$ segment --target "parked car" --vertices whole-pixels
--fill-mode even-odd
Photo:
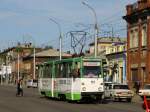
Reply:
[[[120,101],[124,99],[126,99],[126,101],[131,102],[133,96],[133,92],[129,89],[127,84],[117,84],[111,83],[113,84],[109,84],[105,87],[105,91],[104,95],[105,93],[105,98],[109,98],[113,100],[114,101],[119,100]]]
[[[38,81],[33,79],[31,79],[27,81],[27,87],[30,88],[30,87],[37,88],[38,84]]]
[[[150,84],[145,84],[142,90],[141,88],[139,91],[139,95],[143,98],[144,96],[149,97],[150,97]]]

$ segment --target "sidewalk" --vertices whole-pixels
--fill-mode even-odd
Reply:
[[[143,101],[143,100],[138,94],[134,94],[133,99],[132,97],[132,102],[137,103],[142,103]]]
[[[17,84],[9,83],[11,84],[2,83],[4,84],[0,84],[0,86],[8,86],[16,88],[17,86]],[[27,85],[23,84],[23,88],[27,88]]]

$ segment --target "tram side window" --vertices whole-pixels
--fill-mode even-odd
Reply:
[[[39,77],[42,78],[43,76],[43,67],[39,67]]]
[[[55,64],[55,77],[58,78],[58,75],[57,77],[58,73],[58,65]]]
[[[66,73],[67,71],[66,75],[67,73],[67,78],[73,77],[72,76],[72,64],[70,63],[68,64],[67,65],[67,70]]]
[[[55,65],[55,68],[56,78],[67,78],[72,76],[70,75],[72,71],[72,64],[71,63],[67,64],[69,63],[65,63],[61,64]]]
[[[61,76],[62,78],[66,78],[67,76],[67,64],[65,63],[63,63],[61,67]]]
[[[44,72],[43,77],[46,78],[51,78],[52,74],[52,67],[50,65],[46,65],[44,68]]]
[[[79,78],[81,74],[80,73],[80,63],[79,62],[75,62],[74,68],[72,72],[74,74],[72,74],[74,78]]]
[[[63,77],[65,78],[69,78],[72,77],[73,72],[72,67],[73,64],[71,62],[69,63],[65,63],[64,66],[64,73]]]
[[[56,78],[61,78],[61,64],[56,64],[55,67]]]
[[[51,78],[52,76],[52,66],[51,65],[47,65],[46,68],[46,76],[47,78]]]

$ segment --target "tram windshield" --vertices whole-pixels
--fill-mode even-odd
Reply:
[[[100,67],[98,66],[84,66],[84,76],[82,77],[92,78],[99,77],[100,73]]]

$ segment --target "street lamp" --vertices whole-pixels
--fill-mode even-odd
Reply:
[[[62,58],[62,35],[61,28],[60,24],[56,21],[54,19],[50,18],[50,20],[56,24],[57,24],[59,31],[60,36],[59,37],[59,51],[60,61]]]
[[[35,79],[35,40],[33,44],[33,79]],[[33,39],[34,40],[34,39]]]
[[[34,68],[33,73],[33,79],[35,79],[35,45],[34,44],[33,48],[34,46],[33,51],[34,49],[33,53],[34,55],[33,58],[34,56],[33,61]]]
[[[95,23],[95,28],[94,26],[95,31],[94,36],[95,43],[94,50],[94,56],[97,57],[97,45],[98,31],[98,27],[97,16],[95,10],[89,5],[83,1],[82,4],[86,6],[91,10],[94,15]]]
[[[20,64],[19,66],[20,62],[20,53],[19,55],[20,51],[19,47],[18,45],[17,52],[18,52],[17,57],[17,79],[19,82],[20,76]]]

